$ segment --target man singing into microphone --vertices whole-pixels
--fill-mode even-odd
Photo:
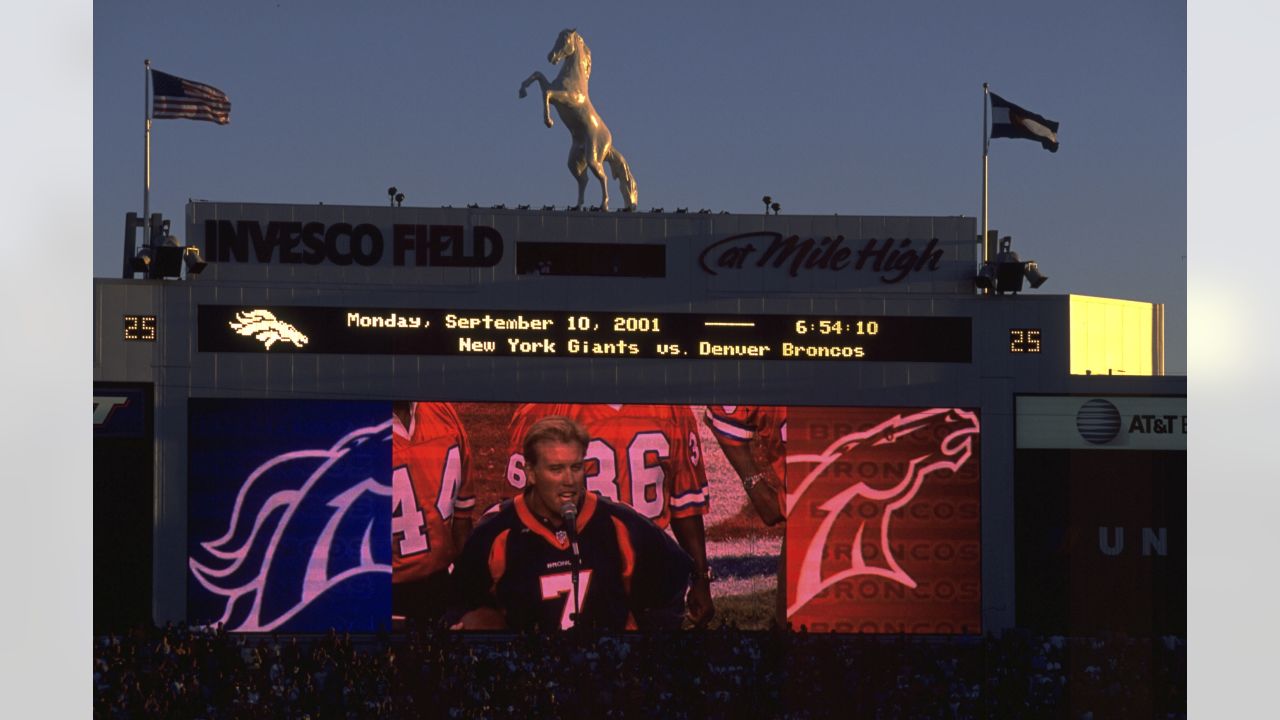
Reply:
[[[581,626],[604,630],[679,628],[692,564],[688,555],[651,521],[628,507],[586,492],[583,460],[590,437],[581,425],[560,415],[541,419],[528,428],[523,444],[528,481],[522,494],[504,503],[476,527],[455,563],[452,576],[453,604],[446,617],[452,629],[565,629]]]

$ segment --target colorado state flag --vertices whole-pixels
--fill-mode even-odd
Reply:
[[[1026,110],[1021,107],[1006,100],[994,93],[989,93],[992,113],[991,138],[1020,138],[1038,141],[1043,147],[1051,152],[1057,152],[1059,145],[1057,135],[1058,123]]]

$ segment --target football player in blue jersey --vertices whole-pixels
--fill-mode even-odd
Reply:
[[[446,618],[453,629],[565,629],[580,627],[610,630],[679,628],[693,562],[677,543],[651,521],[629,507],[586,491],[584,465],[589,436],[581,425],[566,417],[552,416],[537,421],[528,429],[523,444],[528,480],[522,494],[503,503],[497,512],[485,517],[469,537],[453,568],[453,604]]]

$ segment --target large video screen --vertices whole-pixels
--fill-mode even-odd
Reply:
[[[975,410],[944,408],[467,403],[192,399],[189,408],[188,621],[198,624],[222,623],[232,631],[320,632],[332,627],[362,632],[423,622],[461,630],[553,630],[585,625],[613,631],[709,626],[861,633],[980,633],[979,419]],[[585,431],[586,448],[580,459],[558,454],[578,443],[558,441],[555,417],[568,417]],[[526,458],[525,439],[531,432],[541,439]]]

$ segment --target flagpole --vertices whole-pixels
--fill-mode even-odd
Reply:
[[[144,179],[144,202],[142,219],[144,241],[147,246],[152,245],[152,238],[148,235],[150,225],[149,200],[151,155],[150,151],[151,113],[150,90],[150,59],[144,59],[144,108],[145,130]]]
[[[988,190],[989,167],[988,160],[989,141],[988,120],[988,107],[989,85],[984,81],[983,86],[983,121],[982,130],[983,136],[982,219],[982,231],[981,238],[983,253],[982,261],[985,263],[990,261],[990,249],[988,239],[989,223]]]

